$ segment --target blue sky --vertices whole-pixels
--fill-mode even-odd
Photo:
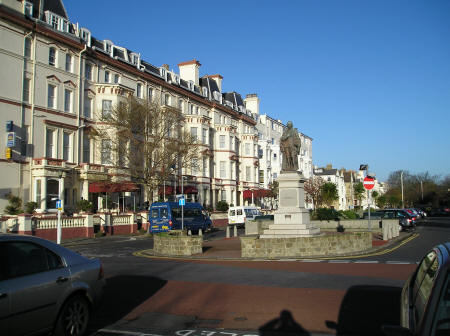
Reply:
[[[428,171],[432,174],[450,175],[450,0],[372,0],[248,1],[147,1],[65,0],[65,4],[70,20],[90,29],[95,38],[106,39],[140,53],[145,60],[157,66],[166,63],[177,71],[180,62],[196,59],[201,62],[200,75],[220,73],[223,77],[223,91],[238,91],[244,98],[247,93],[257,93],[261,101],[260,112],[285,121],[292,120],[296,128],[313,138],[313,160],[316,165],[321,166],[331,163],[338,168],[357,169],[361,163],[368,163],[379,179],[385,180],[392,171],[402,169],[415,173]]]

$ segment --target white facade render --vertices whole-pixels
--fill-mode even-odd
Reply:
[[[334,169],[330,164],[323,168],[314,168],[314,176],[319,176],[323,179],[325,183],[328,182],[334,183],[336,185],[338,193],[338,200],[335,202],[334,207],[337,210],[347,210],[346,194],[346,190],[344,178],[344,174],[342,170]]]
[[[167,66],[155,66],[144,60],[141,54],[115,44],[110,40],[97,40],[89,30],[69,21],[62,0],[42,0],[38,9],[32,1],[0,0],[0,35],[2,39],[0,46],[0,124],[11,125],[11,135],[15,142],[6,142],[6,134],[0,137],[0,167],[3,173],[0,179],[0,212],[7,203],[6,196],[10,192],[21,197],[23,202],[36,201],[40,212],[56,211],[56,199],[63,199],[64,209],[74,209],[80,198],[92,200],[99,207],[117,207],[131,191],[137,204],[152,200],[126,178],[104,141],[94,141],[89,134],[103,113],[107,113],[119,102],[132,95],[138,98],[156,101],[161,104],[179,108],[185,116],[185,127],[196,136],[202,148],[200,169],[186,169],[181,172],[184,177],[184,192],[189,200],[195,200],[213,208],[220,199],[238,205],[244,203],[243,194],[245,190],[259,188],[258,171],[258,136],[255,117],[237,92],[222,92],[222,76],[216,75],[199,77],[201,64],[196,60],[180,63],[178,74]],[[176,176],[163,187],[167,197],[173,197],[180,185],[180,176]],[[100,185],[105,182],[114,185],[118,191],[106,196]],[[106,197],[114,203],[96,201]]]

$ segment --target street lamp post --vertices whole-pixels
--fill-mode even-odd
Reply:
[[[403,183],[403,171],[401,171],[401,189],[402,203],[402,207],[404,210],[404,198]]]

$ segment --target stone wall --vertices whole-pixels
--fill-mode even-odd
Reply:
[[[178,256],[190,256],[190,255],[202,253],[203,237],[199,236],[183,236],[179,235],[159,234],[155,234],[154,237],[154,247],[153,249],[155,253],[163,255]]]
[[[319,228],[322,230],[330,230],[334,231],[339,223],[344,226],[345,229],[364,230],[368,230],[368,219],[360,219],[358,220],[342,220],[338,222],[333,220],[325,221],[316,221],[318,220],[311,221],[311,225]],[[270,224],[273,224],[273,220],[269,220],[260,220],[250,221],[246,223],[245,228],[245,234],[250,235],[263,234],[264,229],[268,229]],[[390,225],[399,224],[399,219],[383,219],[382,221],[378,219],[372,219],[371,222],[371,227],[374,232],[380,230],[380,221],[386,225]]]
[[[326,256],[352,253],[367,250],[372,247],[372,234],[369,232],[347,232],[343,233],[324,234],[319,236],[307,237],[283,238],[271,238],[245,237],[241,237],[241,249],[242,257],[249,258],[263,258],[296,257]]]

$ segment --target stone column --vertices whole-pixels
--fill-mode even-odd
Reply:
[[[87,179],[82,181],[82,192],[81,197],[85,200],[89,200],[89,182]]]
[[[92,238],[93,236],[94,238],[94,227],[93,218],[93,214],[89,213],[88,213],[84,215],[84,222],[86,230],[86,237]]]
[[[18,234],[23,234],[32,235],[32,215],[26,214],[21,214],[19,215],[18,216]]]
[[[44,212],[47,210],[47,177],[46,179],[45,177],[41,179],[41,211]]]

